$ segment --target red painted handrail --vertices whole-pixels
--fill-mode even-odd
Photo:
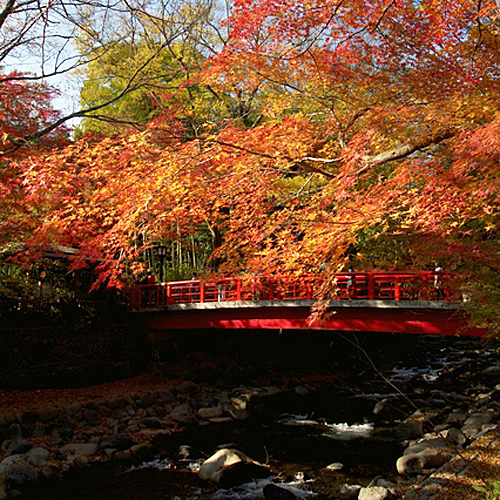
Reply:
[[[192,280],[134,286],[130,291],[130,304],[132,309],[153,308],[176,304],[211,303],[215,302],[313,300],[320,295],[320,288],[325,284],[322,277],[315,276],[292,279],[277,280],[266,278],[226,278],[213,281]],[[451,292],[442,286],[450,275],[440,272],[424,271],[419,273],[385,272],[345,272],[336,274],[331,286],[333,300],[421,300],[451,300]]]

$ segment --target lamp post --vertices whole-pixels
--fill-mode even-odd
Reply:
[[[160,269],[159,280],[161,284],[163,281],[163,270],[164,260],[167,254],[167,247],[163,245],[159,245],[156,247],[158,256],[160,261]]]

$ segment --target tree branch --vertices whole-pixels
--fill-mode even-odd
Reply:
[[[457,134],[457,130],[453,129],[449,129],[426,136],[421,139],[411,143],[398,146],[388,151],[372,156],[366,156],[362,159],[367,163],[357,171],[356,176],[364,172],[373,166],[380,165],[392,161],[407,157],[417,151],[428,147],[434,144],[438,144],[449,138],[453,137]]]

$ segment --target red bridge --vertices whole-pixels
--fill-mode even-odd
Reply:
[[[317,277],[305,277],[280,281],[261,277],[247,278],[229,278],[212,281],[190,280],[137,286],[131,289],[130,302],[132,311],[142,313],[150,331],[181,329],[316,329],[342,331],[417,333],[448,335],[484,335],[487,331],[467,326],[467,317],[460,311],[460,302],[444,285],[449,278],[447,274],[430,272],[411,273],[391,272],[351,272],[337,274],[329,287],[333,299],[328,303],[326,314],[320,319],[311,322],[311,309],[325,286],[324,279]]]

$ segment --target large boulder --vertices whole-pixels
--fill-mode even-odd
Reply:
[[[405,449],[404,454],[405,455],[418,453],[428,448],[442,450],[445,452],[453,452],[453,445],[445,439],[441,438],[432,438],[430,439],[423,440]]]
[[[22,455],[13,455],[0,462],[0,475],[4,480],[8,484],[15,487],[26,485],[37,481],[39,476],[37,470],[30,464],[26,461]]]
[[[399,458],[396,463],[396,467],[399,474],[404,475],[417,475],[428,469],[435,469],[443,465],[451,459],[451,454],[443,453],[435,449],[431,449],[427,448],[417,453],[406,454]]]
[[[231,487],[248,482],[254,479],[267,477],[271,475],[269,469],[263,465],[250,459],[247,455],[235,449],[224,448],[218,451],[213,455],[202,463],[199,473],[199,477],[204,480],[212,482],[219,486],[224,488]]]

